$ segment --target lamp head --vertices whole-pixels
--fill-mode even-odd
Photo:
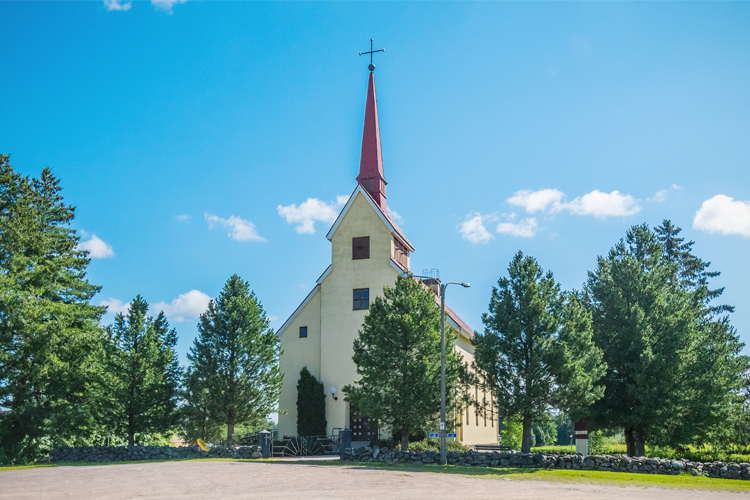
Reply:
[[[336,387],[331,387],[330,390],[331,394],[336,394],[337,390]]]
[[[462,286],[466,288],[469,288],[471,286],[470,283],[461,283]]]

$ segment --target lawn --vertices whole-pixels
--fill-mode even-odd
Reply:
[[[349,466],[408,472],[415,472],[455,474],[491,479],[536,480],[570,483],[585,483],[624,487],[631,486],[720,491],[750,493],[750,481],[720,479],[692,476],[685,474],[674,476],[611,472],[566,470],[544,469],[492,468],[457,466],[442,466],[430,464],[392,464],[370,463],[357,464],[333,461],[331,462],[296,462],[300,464],[307,464],[319,466]]]

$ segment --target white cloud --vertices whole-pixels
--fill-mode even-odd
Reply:
[[[164,11],[170,14],[172,13],[172,7],[177,4],[182,4],[187,2],[189,0],[151,0],[151,3],[156,9]]]
[[[102,240],[94,234],[91,234],[91,236],[88,240],[80,242],[76,247],[77,250],[89,251],[89,257],[95,259],[113,257],[115,254],[111,245]],[[80,231],[83,237],[87,237],[89,234],[85,231]]]
[[[268,316],[268,320],[274,322],[272,321],[277,321],[279,319],[278,316]]]
[[[191,217],[189,215],[185,214],[181,214],[176,216],[175,215],[175,219],[180,222],[184,222],[189,221]]]
[[[121,313],[123,314],[127,314],[130,308],[130,303],[123,303],[120,299],[111,298],[108,300],[104,300],[100,301],[100,306],[107,306],[107,313],[113,314],[117,314]]]
[[[108,11],[128,11],[132,6],[130,1],[118,0],[104,0],[103,2],[105,6]]]
[[[529,238],[535,236],[537,229],[537,218],[523,218],[518,223],[510,222],[502,222],[498,224],[496,231],[501,234],[504,234],[516,237],[520,237]]]
[[[494,218],[491,216],[482,216],[480,213],[472,212],[466,218],[459,226],[462,237],[475,244],[478,243],[486,243],[493,237],[487,230],[484,224]]]
[[[150,309],[155,317],[161,310],[175,322],[184,322],[186,318],[197,318],[206,310],[211,299],[208,295],[197,290],[192,290],[188,292],[180,295],[170,303],[160,302],[153,304]]]
[[[522,206],[529,213],[534,213],[538,211],[545,211],[549,206],[553,211],[557,210],[565,194],[557,189],[543,189],[538,191],[522,190],[515,192],[513,196],[505,200],[512,204]]]
[[[672,184],[671,187],[673,189],[678,190],[676,189],[681,189],[681,186],[680,186],[676,184]]]
[[[702,203],[693,220],[693,228],[714,233],[718,233],[727,235],[732,234],[742,235],[747,238],[750,237],[750,202],[736,200],[725,195],[716,195]]]
[[[348,196],[338,196],[335,202],[325,202],[315,198],[309,198],[298,206],[295,203],[287,206],[278,205],[277,210],[280,216],[284,217],[289,224],[296,224],[295,230],[300,234],[314,234],[316,230],[314,226],[315,222],[321,222],[327,224],[332,224],[336,219],[339,210],[348,200]]]
[[[401,224],[403,224],[403,219],[396,211],[389,208],[388,213],[392,219]]]
[[[656,193],[652,198],[649,198],[646,200],[651,201],[662,202],[666,200],[666,196],[668,192],[665,188]]]
[[[592,215],[598,218],[605,218],[611,216],[626,216],[638,213],[642,209],[637,204],[637,200],[630,195],[623,194],[616,190],[610,193],[606,193],[595,190],[568,203],[563,204],[562,208],[578,215]]]
[[[215,224],[219,224],[226,228],[232,229],[228,236],[237,241],[267,241],[259,235],[255,226],[252,222],[245,220],[233,215],[226,219],[205,212],[204,216],[209,225],[209,229],[213,228]]]

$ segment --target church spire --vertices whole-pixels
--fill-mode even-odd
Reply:
[[[374,67],[371,62],[368,86],[365,115],[359,174],[356,179],[370,194],[379,206],[386,212],[386,199],[385,190],[386,182],[383,174],[382,157],[377,104],[373,71]]]

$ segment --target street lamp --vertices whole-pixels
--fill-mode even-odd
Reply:
[[[454,282],[442,283],[439,278],[433,278],[425,276],[420,276],[407,273],[402,273],[399,277],[411,277],[423,279],[435,279],[439,285],[441,305],[441,400],[440,423],[440,450],[441,464],[446,466],[447,462],[446,433],[445,425],[446,417],[446,398],[445,379],[446,363],[445,320],[445,291],[448,285],[455,284],[460,285],[466,288],[470,287],[469,283]]]

